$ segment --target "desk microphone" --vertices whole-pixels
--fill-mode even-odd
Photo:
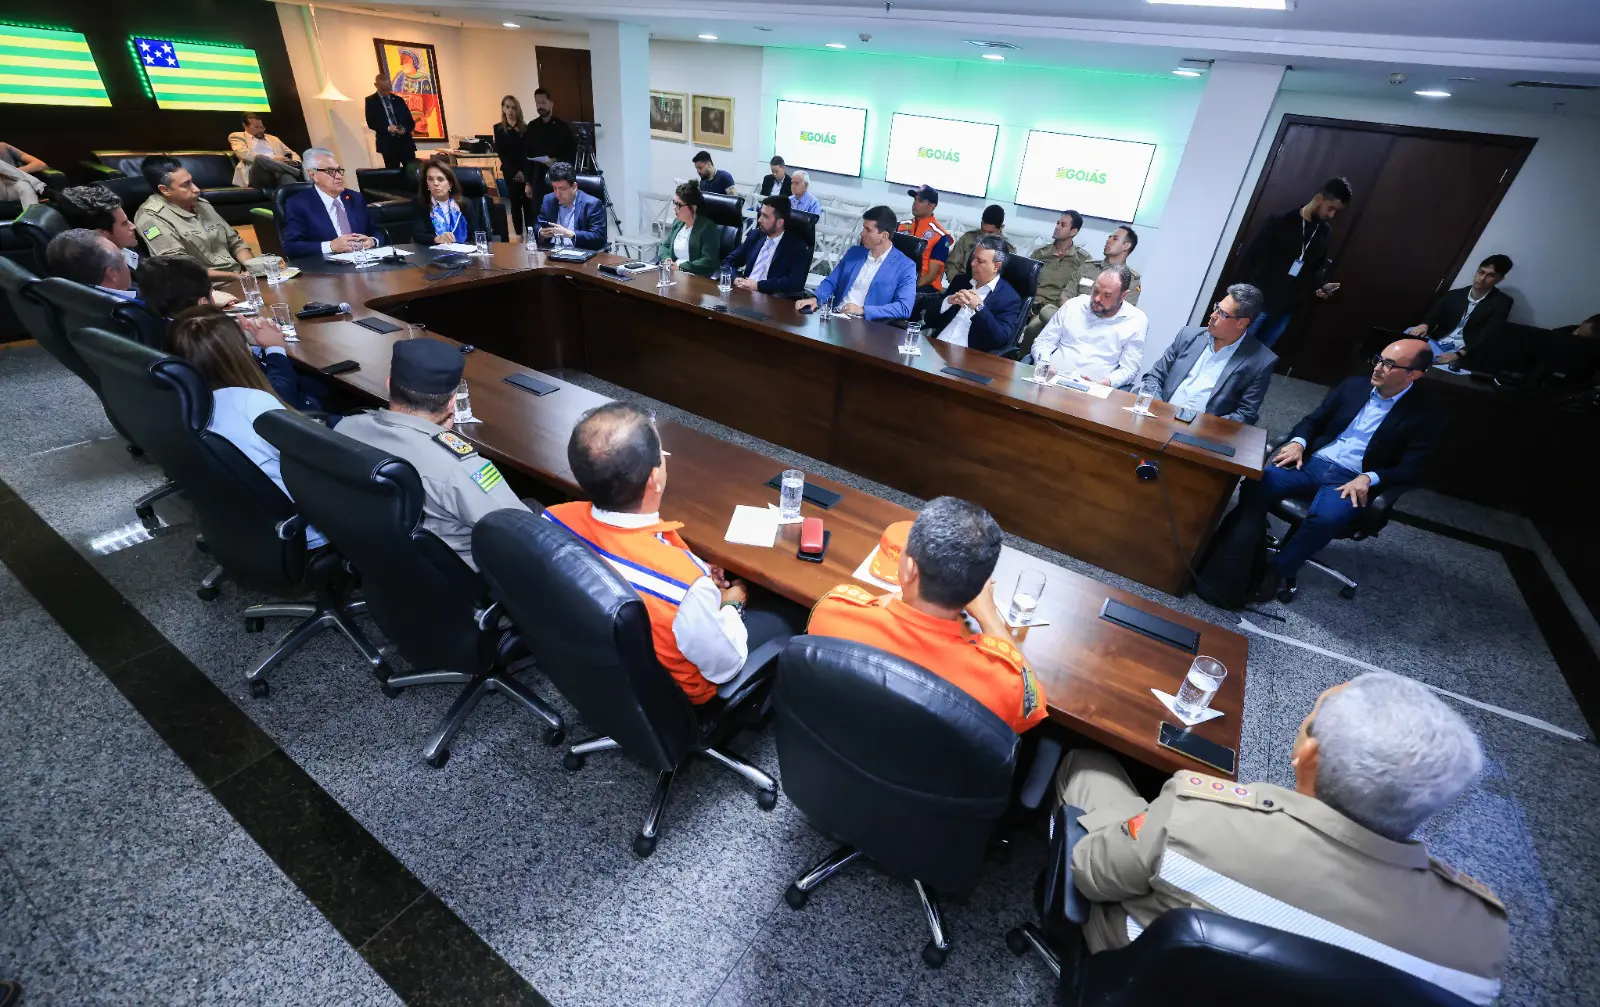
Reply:
[[[352,306],[347,302],[342,302],[337,305],[333,305],[321,302],[309,302],[296,314],[297,318],[304,319],[329,316],[351,312]]]

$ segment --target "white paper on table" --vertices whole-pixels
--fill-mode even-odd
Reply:
[[[770,548],[774,546],[778,529],[777,512],[774,508],[737,505],[725,535],[725,541],[730,543]]]
[[[360,261],[359,257],[363,255],[386,258],[396,255],[407,256],[415,254],[411,251],[395,247],[381,246],[360,251],[351,251],[339,253],[331,253],[325,256],[326,260],[350,263]],[[470,249],[475,251],[475,246],[459,246]]]
[[[429,247],[438,250],[474,254],[479,250],[475,244],[457,243],[453,242],[434,245]]]
[[[1108,399],[1112,390],[1111,386],[1080,379],[1075,383],[1071,376],[1057,374],[1048,384],[1054,386],[1088,394],[1099,399]],[[1025,379],[1037,384],[1047,384],[1037,378],[1037,370],[1031,375]]]
[[[891,592],[899,592],[898,586],[875,577],[871,572],[871,565],[877,556],[879,551],[876,545],[870,552],[853,574],[854,578],[863,582]]]
[[[1132,406],[1128,406],[1123,409],[1136,415],[1155,418],[1156,414],[1150,411],[1138,409]]]
[[[1176,707],[1177,702],[1175,697],[1153,688],[1149,690],[1160,700],[1177,719],[1188,727],[1192,727],[1223,716],[1222,711],[1209,707],[1193,719],[1185,717],[1179,713]]]
[[[1027,623],[1013,622],[1009,615],[1010,607],[1010,598],[1002,598],[1001,593],[1002,589],[1000,584],[996,581],[992,594],[993,600],[996,608],[1009,628],[1015,629],[1031,628],[1050,625],[1047,620],[1037,620]]]
[[[901,345],[898,349],[899,353],[904,356],[919,356],[923,353],[920,345],[916,346],[911,346]]]

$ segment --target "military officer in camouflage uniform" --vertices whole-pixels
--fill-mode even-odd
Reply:
[[[1065,210],[1059,217],[1053,232],[1053,242],[1034,251],[1030,257],[1045,263],[1039,273],[1036,291],[1032,306],[1033,316],[1025,329],[1025,345],[1031,346],[1032,339],[1039,333],[1063,302],[1080,294],[1080,278],[1088,275],[1091,288],[1099,272],[1090,270],[1092,255],[1074,241],[1082,225],[1082,215],[1074,210]]]
[[[1462,718],[1419,683],[1388,673],[1367,673],[1323,693],[1301,726],[1293,750],[1295,789],[1260,783],[1241,784],[1195,771],[1178,771],[1150,804],[1140,798],[1115,760],[1101,751],[1072,751],[1056,779],[1059,800],[1085,813],[1077,820],[1087,831],[1071,855],[1075,887],[1094,904],[1084,934],[1091,952],[1124,946],[1165,910],[1186,906],[1205,908],[1349,948],[1418,975],[1476,1003],[1489,1003],[1497,996],[1508,950],[1507,910],[1486,886],[1431,858],[1413,833],[1471,786],[1484,761],[1476,738]]]
[[[457,348],[433,338],[396,341],[392,350],[388,409],[348,417],[340,421],[336,431],[410,462],[419,473],[425,496],[422,527],[434,533],[475,569],[471,548],[472,529],[478,520],[496,509],[523,506],[493,462],[481,456],[472,443],[454,431],[454,395],[464,370],[463,355]]]
[[[1127,259],[1137,245],[1138,236],[1131,226],[1123,225],[1114,230],[1106,239],[1102,258],[1089,264],[1088,269],[1079,277],[1080,293],[1092,294],[1097,276],[1111,265],[1126,265],[1132,277],[1125,300],[1136,305],[1142,286],[1139,272],[1128,265]]]
[[[952,279],[957,276],[970,273],[970,260],[978,240],[988,235],[999,235],[1003,237],[1004,219],[1004,207],[993,203],[984,209],[979,228],[966,231],[956,241],[951,250],[947,264],[946,275]]]
[[[142,162],[142,172],[153,192],[136,211],[133,222],[153,256],[186,255],[206,267],[212,280],[233,280],[254,254],[243,239],[200,194],[201,190],[190,173],[176,159],[163,155],[153,155]]]

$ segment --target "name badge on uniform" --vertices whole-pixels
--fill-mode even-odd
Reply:
[[[1297,277],[1303,269],[1303,260],[1297,259],[1289,266],[1288,275],[1291,277]]]

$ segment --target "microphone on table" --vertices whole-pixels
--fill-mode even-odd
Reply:
[[[296,314],[297,318],[304,319],[336,315],[350,312],[353,308],[347,301],[336,305],[313,301],[308,303]]]

